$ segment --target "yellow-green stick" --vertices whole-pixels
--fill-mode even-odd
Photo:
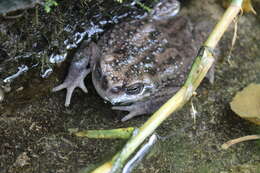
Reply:
[[[88,130],[82,131],[75,133],[76,136],[81,137],[95,138],[110,139],[129,139],[132,135],[133,132],[135,128],[133,127],[129,127],[127,128],[112,129],[108,130]]]

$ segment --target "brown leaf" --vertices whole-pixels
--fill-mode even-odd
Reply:
[[[242,92],[238,92],[230,104],[231,105],[231,109],[238,115],[243,118],[248,120],[258,125],[260,125],[260,84],[258,84],[252,83],[241,91]]]
[[[256,15],[257,14],[253,7],[252,2],[251,0],[244,0],[243,3],[243,7],[242,5],[243,11],[247,12],[251,12]]]
[[[251,12],[256,15],[257,14],[253,7],[252,2],[251,0],[244,0],[242,6],[242,8],[244,12],[249,12],[247,13]],[[230,5],[231,1],[232,0],[222,0],[222,4],[224,8],[226,8]]]

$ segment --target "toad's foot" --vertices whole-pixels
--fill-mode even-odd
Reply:
[[[100,52],[96,44],[92,42],[89,46],[87,41],[82,43],[79,49],[76,53],[70,66],[68,75],[67,76],[64,82],[60,85],[52,89],[53,92],[55,92],[63,89],[67,89],[65,105],[66,107],[69,106],[73,91],[77,87],[81,88],[85,93],[87,93],[87,89],[84,83],[84,79],[90,72],[91,71],[93,62],[90,62],[93,60],[101,56],[100,55],[99,51]]]
[[[126,121],[136,116],[142,115],[144,114],[148,114],[152,113],[159,108],[162,104],[161,99],[156,99],[154,100],[149,100],[142,102],[136,102],[130,105],[126,106],[113,106],[112,109],[115,110],[127,111],[129,112],[126,116],[121,119],[122,122]]]
[[[71,69],[68,75],[63,83],[52,89],[53,93],[54,92],[64,89],[67,89],[65,104],[65,105],[67,108],[70,104],[71,99],[73,91],[77,87],[81,88],[86,94],[88,92],[86,87],[84,83],[84,78],[90,73],[90,69],[80,69],[71,68]]]
[[[129,113],[120,121],[126,121],[136,116],[145,114],[149,114],[153,113],[157,110],[175,93],[176,93],[179,88],[178,86],[174,86],[176,87],[172,87],[168,90],[163,91],[159,96],[153,96],[148,99],[150,100],[143,101],[139,101],[127,106],[113,106],[112,109],[115,110],[128,111]]]
[[[112,109],[115,110],[128,111],[129,113],[121,119],[122,122],[126,121],[133,118],[133,117],[147,113],[146,112],[144,107],[143,109],[140,105],[136,104],[131,104],[133,105],[125,106],[113,106]]]

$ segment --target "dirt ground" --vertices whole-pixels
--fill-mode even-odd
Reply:
[[[122,127],[141,126],[150,115],[141,116],[123,123],[120,120],[126,112],[111,111],[111,105],[103,101],[97,94],[91,83],[90,77],[85,80],[88,85],[89,94],[85,94],[77,89],[72,99],[72,105],[68,108],[64,107],[65,92],[51,93],[51,89],[62,82],[67,72],[69,63],[76,49],[72,48],[68,49],[68,45],[76,47],[82,36],[86,39],[98,40],[101,34],[126,18],[130,18],[134,20],[144,13],[140,7],[134,7],[127,4],[110,3],[103,1],[92,1],[68,2],[58,1],[59,5],[49,13],[45,13],[41,7],[26,10],[21,18],[13,19],[0,18],[0,84],[6,91],[4,99],[0,104],[0,173],[47,173],[66,173],[85,172],[112,157],[124,144],[126,140],[119,140],[89,139],[76,137],[70,132],[86,129],[109,129]],[[161,136],[171,136],[158,142],[148,156],[138,167],[134,172],[143,173],[149,172],[156,173],[169,173],[173,172],[184,173],[203,173],[216,172],[227,173],[231,172],[252,173],[260,173],[260,140],[241,143],[233,146],[227,150],[222,150],[220,145],[231,139],[253,134],[260,134],[260,128],[253,124],[238,117],[230,108],[229,103],[237,92],[252,82],[260,83],[260,17],[252,14],[245,14],[239,18],[238,36],[230,58],[229,56],[233,34],[233,26],[227,32],[219,45],[221,51],[215,68],[215,81],[212,85],[205,79],[197,91],[197,95],[180,110],[161,125],[156,132]],[[202,1],[201,0],[185,1],[184,12],[189,14],[191,19],[207,21],[212,24],[223,14],[224,10],[216,0]],[[17,72],[17,68],[25,65],[30,69],[15,79],[8,85],[2,81]],[[68,54],[66,61],[57,65],[49,62],[49,56],[54,55],[61,55]],[[198,113],[195,124],[191,116],[191,102]],[[55,71],[45,78],[41,78],[49,68]],[[260,15],[260,6],[258,2],[255,7]]]

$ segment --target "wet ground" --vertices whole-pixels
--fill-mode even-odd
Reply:
[[[100,98],[91,84],[91,79],[87,78],[89,93],[84,95],[82,91],[77,90],[73,97],[71,105],[68,109],[64,107],[65,92],[51,93],[51,88],[61,83],[67,73],[68,65],[77,46],[83,39],[97,39],[109,28],[128,17],[135,18],[143,14],[142,8],[125,4],[88,1],[73,2],[62,2],[49,14],[45,13],[41,7],[26,10],[21,18],[13,19],[0,18],[0,76],[2,88],[6,91],[4,101],[0,103],[0,173],[15,172],[23,173],[46,172],[72,173],[77,172],[86,167],[90,168],[108,159],[120,149],[126,141],[122,140],[100,140],[79,138],[72,135],[71,131],[87,129],[107,129],[134,126],[141,126],[149,116],[142,116],[123,123],[119,122],[125,113],[111,110],[111,106]],[[247,135],[260,133],[259,127],[240,118],[231,111],[229,103],[236,92],[253,82],[260,82],[260,17],[250,14],[246,14],[239,19],[237,40],[231,55],[228,59],[233,33],[231,28],[220,43],[221,51],[216,67],[215,82],[212,86],[206,79],[197,91],[197,96],[191,100],[198,114],[195,123],[191,116],[191,102],[161,125],[157,132],[161,136],[171,136],[163,141],[158,142],[148,157],[135,171],[141,173],[152,172],[156,173],[181,172],[226,172],[249,172],[255,173],[260,172],[260,141],[253,141],[241,143],[233,146],[227,150],[222,150],[220,146],[225,142],[231,139]],[[213,0],[205,1],[194,0],[185,4],[184,13],[190,14],[191,19],[202,20],[214,23],[220,17],[224,10],[220,5]],[[27,71],[11,81],[10,85],[4,82],[7,77],[17,73],[19,67],[28,67]],[[67,60],[57,65],[51,62],[62,60],[67,54]]]

